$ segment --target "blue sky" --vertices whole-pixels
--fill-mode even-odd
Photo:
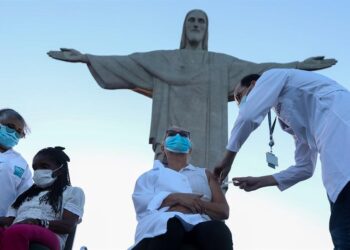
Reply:
[[[45,146],[63,145],[71,158],[71,172],[73,184],[82,187],[86,193],[86,213],[76,235],[75,248],[85,245],[92,249],[125,249],[132,244],[136,224],[131,195],[136,178],[143,172],[151,168],[153,156],[148,140],[152,100],[127,90],[109,91],[100,89],[84,65],[64,63],[50,59],[45,52],[63,47],[74,48],[86,53],[101,55],[125,55],[135,52],[179,48],[183,18],[189,9],[198,8],[205,10],[209,17],[209,50],[228,54],[243,59],[256,62],[290,62],[320,55],[336,58],[339,63],[332,68],[320,71],[348,88],[350,84],[347,76],[350,63],[349,52],[350,36],[348,30],[350,19],[348,13],[350,5],[346,0],[331,1],[327,0],[234,0],[230,1],[188,0],[127,0],[121,1],[31,0],[0,0],[0,56],[0,107],[11,107],[20,112],[26,119],[33,132],[15,148],[30,162],[35,153]],[[329,205],[321,181],[319,165],[314,177],[282,193],[275,188],[268,188],[249,194],[231,187],[226,195],[231,207],[231,216],[227,223],[233,232],[235,247],[241,249],[331,249],[328,227]],[[255,132],[243,147],[229,176],[261,175],[275,173],[265,165],[265,153],[268,149],[268,135],[267,121]],[[281,170],[293,164],[294,145],[292,139],[276,128],[275,137],[275,152],[279,157]],[[229,129],[231,129],[238,110],[234,103],[229,103]]]

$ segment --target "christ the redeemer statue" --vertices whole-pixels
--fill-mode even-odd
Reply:
[[[129,89],[147,96],[153,99],[151,127],[149,141],[155,153],[155,158],[159,159],[162,155],[160,147],[166,129],[173,125],[188,129],[191,133],[191,140],[195,145],[192,155],[191,164],[212,169],[222,158],[228,138],[228,101],[233,100],[233,90],[242,77],[252,73],[260,73],[271,68],[295,68],[307,70],[316,70],[326,68],[335,64],[337,60],[320,57],[312,57],[300,62],[280,63],[255,63],[239,59],[229,55],[208,51],[208,18],[205,12],[201,10],[192,10],[187,13],[184,21],[180,49],[154,51],[143,53],[135,53],[125,56],[99,56],[88,54],[83,54],[73,49],[62,49],[58,51],[51,51],[47,53],[52,58],[69,62],[78,62],[85,63],[98,84],[103,88],[110,89]]]

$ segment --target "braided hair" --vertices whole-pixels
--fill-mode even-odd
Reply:
[[[71,186],[68,167],[68,163],[70,159],[64,151],[65,148],[57,146],[55,147],[51,147],[45,148],[41,150],[36,154],[34,158],[39,155],[47,157],[58,165],[62,167],[61,174],[57,175],[57,179],[55,181],[50,187],[42,188],[34,184],[27,190],[18,197],[11,207],[17,209],[21,206],[23,202],[28,201],[43,191],[49,191],[45,195],[40,198],[40,203],[44,202],[50,204],[54,212],[57,214],[61,211],[62,203],[62,195],[67,186]]]

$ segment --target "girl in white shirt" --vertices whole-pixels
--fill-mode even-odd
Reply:
[[[53,250],[57,250],[64,249],[65,242],[69,233],[73,230],[81,219],[85,200],[83,191],[80,188],[71,186],[68,168],[69,157],[65,153],[63,147],[51,147],[40,150],[33,159],[33,166],[34,174],[33,179],[35,184],[18,197],[9,211],[7,217],[0,218],[0,250],[27,250],[30,243],[35,242],[43,245]]]

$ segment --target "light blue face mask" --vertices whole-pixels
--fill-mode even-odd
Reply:
[[[16,131],[8,127],[1,124],[0,125],[0,145],[6,148],[7,149],[9,149],[13,147],[18,144],[20,137]]]
[[[165,149],[172,152],[177,153],[189,153],[192,145],[190,139],[187,137],[181,136],[178,134],[174,135],[176,136],[168,136],[165,141]]]
[[[242,105],[247,101],[247,97],[249,93],[250,93],[254,86],[255,85],[251,85],[247,90],[244,96],[242,97],[241,101],[238,106],[241,107],[241,105]]]
[[[239,102],[239,107],[240,107],[245,103],[247,99],[247,95],[246,95],[244,96],[243,96],[240,103]]]

